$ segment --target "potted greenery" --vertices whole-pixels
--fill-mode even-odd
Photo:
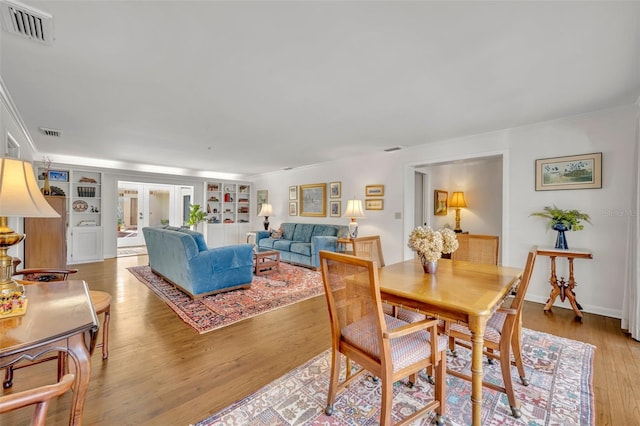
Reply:
[[[198,224],[202,223],[202,222],[206,221],[207,217],[207,213],[202,210],[201,209],[199,204],[190,205],[189,218],[186,223],[189,227],[193,227],[194,230],[197,230]]]
[[[558,208],[554,205],[553,207],[548,206],[544,207],[543,211],[530,214],[530,216],[536,216],[548,219],[548,226],[552,229],[558,232],[555,248],[568,250],[568,246],[564,232],[568,230],[576,231],[584,229],[583,221],[589,223],[590,223],[590,216],[577,210],[567,210]]]

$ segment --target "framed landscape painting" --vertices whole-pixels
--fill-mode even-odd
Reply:
[[[583,189],[602,188],[602,153],[590,153],[590,154],[540,159],[536,160],[535,165],[535,191],[554,190]]]
[[[300,185],[300,197],[299,216],[326,217],[326,183],[319,184]]]
[[[434,215],[439,215],[446,216],[448,212],[448,192],[441,190],[434,190]]]

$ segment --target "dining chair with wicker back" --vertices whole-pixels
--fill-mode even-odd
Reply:
[[[447,339],[437,334],[437,320],[426,320],[410,324],[383,312],[378,279],[378,268],[375,261],[346,254],[320,251],[320,264],[329,315],[332,344],[331,368],[326,413],[332,415],[337,394],[367,370],[382,381],[380,425],[391,425],[391,410],[393,399],[393,383],[408,377],[410,387],[416,382],[418,372],[428,367],[434,367],[436,377],[433,401],[404,418],[399,424],[406,424],[432,411],[436,412],[438,424],[444,424],[442,416],[445,412],[446,364]],[[346,359],[346,378],[340,383],[340,376],[343,354]],[[351,361],[363,367],[352,375]]]

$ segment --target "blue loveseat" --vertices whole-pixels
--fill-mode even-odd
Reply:
[[[154,272],[173,284],[194,298],[225,291],[250,287],[253,276],[253,248],[251,244],[241,244],[209,249],[202,234],[185,228],[169,227],[144,227],[142,231],[146,242],[149,259],[149,265]]]
[[[287,262],[314,268],[319,268],[319,250],[337,251],[337,239],[348,236],[348,227],[340,225],[296,223],[283,223],[279,226],[282,231],[281,237],[273,238],[269,231],[258,231],[256,234],[256,246],[263,249],[270,249],[279,251],[281,260]]]

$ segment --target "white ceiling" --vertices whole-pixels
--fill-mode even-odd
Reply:
[[[248,175],[324,162],[345,156],[397,146],[412,146],[634,103],[640,95],[640,2],[464,2],[226,1],[26,1],[23,3],[53,14],[55,42],[49,47],[2,31],[0,43],[0,73],[41,155],[57,160],[87,162],[82,157],[117,161],[121,166],[133,163]],[[40,126],[63,130],[62,138],[46,137],[37,131]]]

